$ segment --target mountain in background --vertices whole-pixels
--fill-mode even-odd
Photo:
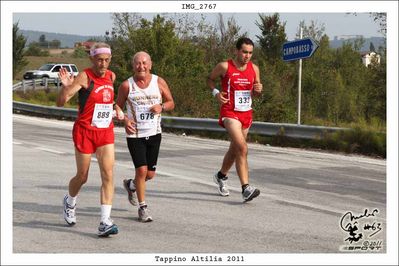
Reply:
[[[104,40],[104,36],[87,36],[67,34],[54,33],[38,31],[26,30],[20,30],[20,33],[27,38],[27,46],[32,42],[38,42],[40,36],[44,34],[47,41],[58,40],[61,42],[61,48],[73,48],[76,42],[81,42],[86,41],[89,39]],[[341,47],[343,43],[348,41],[352,42],[358,38],[362,35],[344,35],[340,36],[335,36],[334,39],[330,40],[330,48],[337,48]],[[371,41],[377,50],[379,46],[385,47],[386,45],[383,37],[373,37],[369,38],[364,38],[365,43],[362,47],[361,51],[369,51]]]
[[[357,39],[363,37],[360,35],[344,35],[340,36],[334,36],[334,39],[330,40],[330,47],[333,48],[338,48],[342,46],[344,42],[352,42],[352,43]],[[361,51],[369,51],[370,49],[370,43],[374,43],[373,44],[377,52],[380,46],[382,47],[386,47],[385,39],[382,37],[371,37],[369,38],[362,38],[364,39],[364,43],[361,49]]]
[[[75,43],[77,42],[81,42],[86,41],[89,39],[104,40],[104,36],[88,36],[76,35],[68,34],[54,33],[38,31],[26,30],[21,30],[20,28],[19,32],[27,39],[26,46],[33,42],[38,42],[41,35],[45,35],[45,37],[47,41],[58,40],[61,42],[61,48],[73,48]]]

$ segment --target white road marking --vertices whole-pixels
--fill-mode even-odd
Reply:
[[[60,154],[65,154],[67,153],[55,150],[42,147],[35,147],[35,149],[36,149],[52,153],[58,154],[62,155]]]

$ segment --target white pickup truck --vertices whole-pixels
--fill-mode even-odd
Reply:
[[[55,79],[55,83],[56,82],[58,78],[58,74],[61,68],[66,68],[69,73],[73,73],[75,77],[79,74],[78,69],[75,64],[57,63],[50,63],[43,65],[37,70],[30,70],[26,71],[23,77],[25,80],[32,79]]]

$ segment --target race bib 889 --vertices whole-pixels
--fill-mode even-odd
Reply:
[[[112,116],[113,106],[112,104],[95,104],[92,121],[92,126],[94,126],[98,128],[108,128],[112,120]]]

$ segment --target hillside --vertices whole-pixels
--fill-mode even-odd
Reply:
[[[31,42],[38,41],[40,36],[44,34],[47,40],[51,41],[55,39],[61,41],[61,48],[70,48],[74,47],[74,42],[80,42],[85,41],[91,38],[102,40],[104,39],[104,36],[87,36],[67,34],[54,33],[38,31],[26,30],[19,30],[27,39],[27,44],[28,46]],[[379,46],[385,46],[384,38],[380,37],[373,37],[369,38],[364,38],[365,42],[361,50],[364,51],[368,51],[370,46],[370,42],[372,42],[377,50]],[[344,41],[349,41],[354,42],[355,38],[342,39],[338,38],[335,38],[330,41],[330,48],[337,48],[341,47]]]
[[[64,48],[73,48],[75,43],[76,42],[80,42],[85,41],[91,38],[99,39],[103,39],[103,36],[88,36],[76,35],[68,34],[54,33],[38,31],[27,30],[23,30],[21,29],[20,31],[22,35],[26,37],[27,39],[27,44],[25,45],[28,45],[32,42],[36,42],[38,41],[40,36],[44,34],[46,38],[46,40],[50,41],[55,40],[59,40],[61,43],[61,47]]]
[[[364,42],[365,41],[362,47],[361,51],[369,51],[370,45],[371,41],[377,50],[381,45],[381,47],[385,47],[386,45],[383,37],[372,37],[370,38],[364,38]],[[330,47],[333,48],[337,48],[341,47],[344,42],[353,42],[357,39],[356,38],[340,39],[334,38],[336,39],[330,40]]]

